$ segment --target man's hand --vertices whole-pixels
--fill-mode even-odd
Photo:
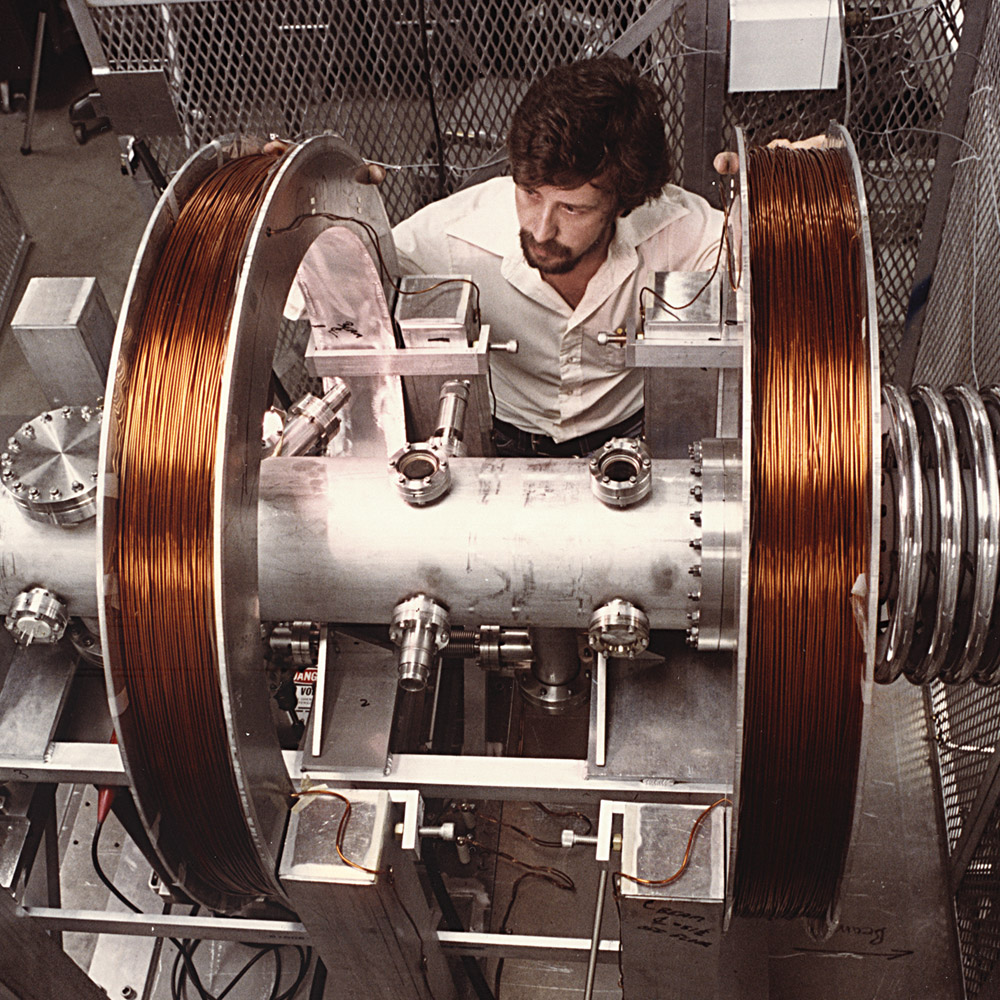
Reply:
[[[815,135],[802,140],[792,141],[785,138],[776,138],[767,144],[768,148],[783,147],[797,149],[819,148],[825,144],[826,135]],[[714,169],[720,176],[729,176],[737,174],[739,170],[739,159],[737,153],[730,151],[718,153],[713,162]]]
[[[386,171],[380,164],[369,164],[365,163],[358,167],[354,175],[354,180],[361,184],[381,185],[386,176]],[[266,154],[282,154],[296,144],[290,141],[276,138],[268,141],[263,147],[262,152]]]
[[[262,153],[267,154],[281,154],[293,146],[292,141],[274,138],[265,143],[262,149]]]

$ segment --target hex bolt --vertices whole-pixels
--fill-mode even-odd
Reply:
[[[53,419],[51,412],[47,412],[42,415],[42,420],[45,422],[51,422]]]
[[[33,499],[39,497],[39,491],[36,487],[32,487],[29,491],[29,497]]]
[[[689,567],[688,573],[695,577],[700,577],[702,573],[701,564],[694,564]]]
[[[702,513],[700,509],[695,509],[690,512],[690,519],[697,525],[701,526],[701,515]]]
[[[687,595],[688,599],[692,601],[700,601],[700,592],[694,591],[690,591]]]
[[[700,618],[700,613],[697,609],[686,613],[686,618],[693,623],[699,622]]]
[[[22,429],[23,436],[27,439],[31,440],[35,438],[35,428],[30,424],[26,424]]]
[[[686,644],[693,647],[698,647],[698,638],[699,630],[697,626],[692,626],[687,629],[686,638]]]
[[[690,540],[690,547],[700,550],[702,546],[702,542],[700,538],[694,538]]]
[[[58,488],[54,487],[50,489],[49,494],[52,499],[57,499],[61,496],[61,492]]]
[[[695,484],[690,489],[690,494],[695,500],[700,502],[703,497],[703,492],[701,484]]]
[[[78,481],[74,481],[72,484],[72,488],[75,492],[79,492],[84,489],[84,485]]]

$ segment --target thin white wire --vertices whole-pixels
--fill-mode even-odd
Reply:
[[[875,15],[870,18],[872,22],[925,11],[939,7],[938,6],[937,0],[931,0],[931,2],[926,4],[888,13],[887,14]]]
[[[392,164],[365,158],[364,162],[370,165],[380,166],[387,170],[399,171],[432,168],[436,169],[439,165],[435,162],[404,164]],[[448,169],[457,172],[473,172],[503,163],[507,159],[506,155],[486,162],[486,163],[470,166],[463,166],[447,165]]]

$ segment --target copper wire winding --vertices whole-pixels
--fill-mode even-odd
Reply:
[[[849,603],[853,584],[867,568],[871,510],[869,471],[871,400],[860,226],[845,158],[836,150],[751,149],[748,162],[752,283],[752,442],[749,615],[741,795],[735,880],[735,909],[745,916],[824,918],[834,902],[850,836],[861,745],[863,646]]]
[[[213,485],[222,378],[236,278],[244,242],[267,185],[272,156],[250,156],[233,160],[208,177],[185,203],[156,268],[135,335],[134,357],[119,418],[121,427],[116,463],[120,486],[113,565],[119,582],[121,672],[132,732],[142,737],[125,741],[140,803],[158,841],[180,860],[183,887],[196,897],[199,884],[229,897],[274,894],[276,887],[251,838],[231,764],[220,685],[213,597]]]

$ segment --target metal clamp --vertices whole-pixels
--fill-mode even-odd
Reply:
[[[612,438],[594,453],[590,460],[591,485],[595,496],[608,506],[623,508],[636,504],[649,494],[652,486],[652,474],[650,454],[644,443],[636,438]]]

